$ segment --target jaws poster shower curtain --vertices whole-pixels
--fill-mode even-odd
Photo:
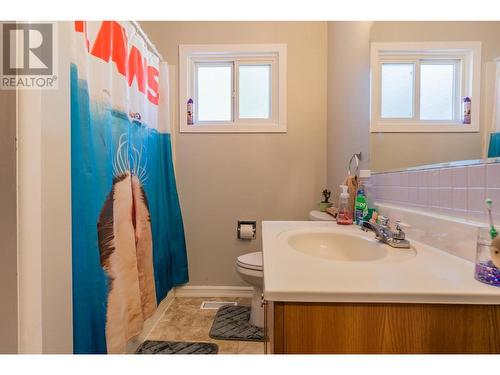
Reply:
[[[158,304],[172,287],[188,281],[187,263],[183,225],[178,199],[172,162],[171,143],[168,124],[168,71],[157,55],[151,52],[134,24],[127,22],[90,22],[76,21],[72,33],[71,99],[72,240],[74,353],[123,353],[128,340],[142,331],[144,321],[153,314]]]

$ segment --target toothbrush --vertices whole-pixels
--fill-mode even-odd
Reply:
[[[489,219],[490,227],[490,236],[492,240],[490,247],[490,252],[491,260],[495,267],[500,270],[500,236],[498,236],[498,233],[493,224],[492,213],[491,214],[492,203],[492,199],[487,198],[485,202],[487,207]]]
[[[493,223],[492,212],[491,214],[492,203],[493,203],[491,198],[487,198],[485,202],[486,204],[489,218],[490,230],[490,236],[492,240],[496,238],[498,234],[497,230],[495,228]]]

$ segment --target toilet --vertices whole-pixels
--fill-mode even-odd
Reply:
[[[264,309],[262,303],[261,304],[263,289],[263,256],[262,252],[253,252],[242,255],[237,258],[236,267],[238,274],[244,281],[253,286],[254,291],[253,292],[251,311],[250,323],[258,327],[264,327]],[[335,221],[335,219],[330,215],[324,212],[314,210],[309,212],[309,221]]]
[[[263,291],[263,256],[262,252],[254,252],[242,255],[237,258],[236,267],[237,272],[244,281],[253,286],[253,296],[252,300],[250,322],[251,324],[262,328],[264,325],[264,309],[261,303],[261,298]]]
[[[309,220],[312,221],[335,221],[335,218],[329,214],[325,212],[323,212],[316,210],[311,210],[309,214]]]

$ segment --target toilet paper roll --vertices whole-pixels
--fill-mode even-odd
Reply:
[[[249,224],[242,224],[240,227],[240,239],[253,239],[254,234],[253,229],[253,225]]]

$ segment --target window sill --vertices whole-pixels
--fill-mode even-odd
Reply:
[[[435,123],[416,124],[414,123],[402,123],[378,123],[370,125],[370,132],[373,133],[449,133],[466,133],[479,132],[479,124],[477,123],[466,124],[458,123],[451,124]]]
[[[272,124],[254,124],[246,123],[244,124],[213,124],[193,125],[181,124],[180,129],[180,133],[287,133],[286,123]]]

